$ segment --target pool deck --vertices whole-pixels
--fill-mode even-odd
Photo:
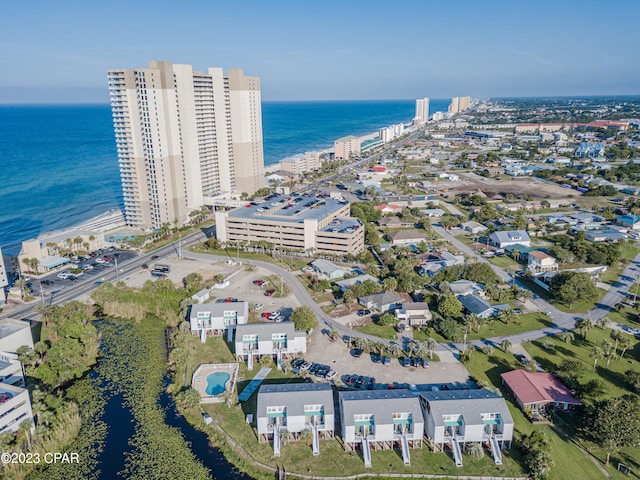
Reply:
[[[237,374],[239,367],[237,363],[227,363],[225,364],[202,364],[196,369],[192,377],[192,386],[200,395],[201,399],[201,403],[221,403],[225,401],[225,398],[221,395],[208,395],[205,390],[207,386],[207,376],[214,372],[227,372],[230,376],[230,380],[226,382],[226,391],[233,391],[235,388],[237,378]]]

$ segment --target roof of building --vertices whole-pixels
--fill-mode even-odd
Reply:
[[[495,308],[488,302],[482,298],[472,294],[466,295],[461,295],[458,299],[466,310],[474,314],[480,314],[485,312],[490,309]]]
[[[336,265],[332,262],[324,259],[317,259],[313,261],[312,260],[311,264],[315,269],[322,273],[326,274],[330,274],[338,272],[345,272],[345,269]]]
[[[223,317],[225,312],[233,311],[239,316],[248,317],[248,303],[243,301],[239,302],[219,303],[213,303],[195,304],[191,306],[190,318],[196,318],[199,313],[209,312],[211,317]]]
[[[366,304],[371,303],[376,304],[381,306],[394,303],[398,303],[404,301],[403,297],[395,293],[387,291],[385,291],[362,297],[358,299],[361,304]]]
[[[245,206],[236,208],[228,213],[229,218],[242,218],[249,219],[299,223],[303,223],[305,219],[309,219],[322,220],[338,211],[348,203],[346,200],[318,197],[308,194],[304,194],[300,195],[293,193],[288,195],[277,195],[270,198],[266,197],[264,203],[252,202],[248,202]]]
[[[443,415],[453,415],[458,414],[462,416],[465,424],[470,425],[482,425],[483,421],[482,414],[499,414],[501,423],[506,424],[513,424],[514,422],[504,398],[484,389],[476,389],[474,390],[454,390],[431,392],[421,392],[420,396],[428,402],[428,408],[434,420],[435,426],[445,426]]]
[[[71,262],[68,258],[57,256],[47,256],[39,260],[38,264],[46,268],[50,269]]]
[[[0,339],[7,337],[15,333],[25,329],[30,329],[29,323],[24,321],[14,319],[7,318],[0,320]]]
[[[426,240],[426,235],[422,232],[412,229],[410,230],[400,230],[389,233],[388,236],[392,241],[401,240]]]
[[[335,284],[341,287],[348,288],[355,285],[361,284],[367,281],[373,281],[377,283],[380,283],[379,279],[367,274],[357,276],[335,282]]]
[[[466,292],[479,292],[484,290],[482,286],[476,282],[463,279],[451,282],[449,282],[449,287],[451,291],[454,295],[462,295]]]
[[[530,372],[520,369],[501,374],[503,380],[524,405],[538,403],[558,402],[580,405],[583,404],[573,396],[568,388],[557,379],[553,374],[542,372]]]
[[[314,405],[323,404],[324,414],[334,414],[334,407],[333,392],[331,386],[326,383],[288,383],[284,384],[266,384],[261,386],[257,398],[257,417],[265,417],[267,407],[272,406],[285,406],[287,416],[297,416],[304,415],[304,406],[314,404]]]
[[[380,424],[393,424],[392,413],[411,413],[414,422],[424,422],[418,398],[406,389],[397,389],[395,390],[376,390],[354,391],[345,391],[339,393],[342,410],[342,416],[347,426],[351,426],[355,424],[354,415],[372,415],[375,423]]]
[[[491,237],[495,238],[496,241],[500,243],[517,241],[518,242],[529,242],[530,238],[528,234],[525,230],[513,230],[511,231],[497,231],[492,233]]]
[[[259,335],[285,334],[295,336],[293,337],[302,336],[306,336],[306,332],[302,331],[296,331],[295,328],[294,323],[289,321],[285,322],[279,322],[275,323],[269,322],[261,322],[236,325],[236,339],[243,335],[255,334]]]
[[[486,229],[487,227],[478,222],[472,220],[461,224],[461,226],[465,229],[474,229],[481,228]]]
[[[533,257],[542,260],[551,258],[555,258],[543,252],[538,250],[535,250],[528,253],[529,257]]]
[[[407,302],[402,305],[402,307],[404,311],[418,310],[427,310],[428,312],[429,308],[428,303],[424,302]]]

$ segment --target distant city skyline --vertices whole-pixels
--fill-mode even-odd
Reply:
[[[624,0],[608,5],[590,0],[556,2],[541,0],[533,4],[501,1],[405,2],[398,9],[380,0],[325,1],[319,2],[241,0],[233,2],[195,0],[182,4],[166,1],[87,3],[74,0],[63,0],[54,3],[38,0],[26,3],[10,2],[3,6],[4,25],[0,38],[0,103],[108,103],[105,71],[115,68],[132,68],[155,60],[192,65],[200,71],[209,66],[242,67],[247,75],[261,76],[263,100],[332,100],[475,97],[629,95],[640,94],[640,55],[634,47],[640,36],[634,22],[640,12],[640,1]]]

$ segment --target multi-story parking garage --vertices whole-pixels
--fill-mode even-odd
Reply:
[[[299,195],[271,195],[264,200],[256,201],[230,211],[216,211],[216,235],[219,241],[247,243],[267,242],[275,247],[319,253],[342,255],[351,254],[356,255],[364,249],[364,229],[362,223],[357,219],[350,217],[349,203],[342,199],[316,197],[309,194]]]

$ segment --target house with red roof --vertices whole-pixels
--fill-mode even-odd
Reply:
[[[537,412],[549,406],[566,410],[573,406],[583,405],[560,380],[552,374],[543,372],[530,372],[520,369],[501,374],[503,382],[514,396],[518,405],[525,411]]]

